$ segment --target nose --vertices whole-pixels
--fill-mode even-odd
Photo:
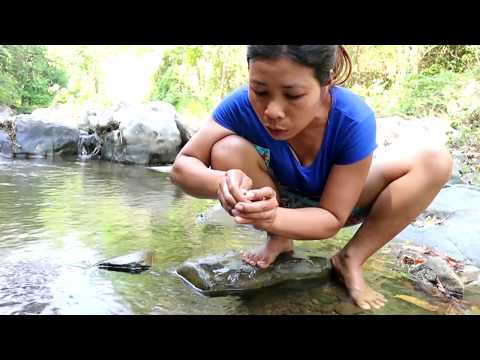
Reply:
[[[278,102],[273,102],[272,100],[267,106],[264,113],[267,120],[272,121],[277,121],[282,120],[285,116],[284,110]]]

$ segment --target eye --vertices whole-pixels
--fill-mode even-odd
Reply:
[[[295,100],[302,98],[304,95],[305,94],[296,95],[292,95],[286,94],[288,95],[285,95],[288,99]]]
[[[255,95],[260,97],[268,95],[269,94],[265,91],[256,91],[252,89],[252,90],[255,94]]]

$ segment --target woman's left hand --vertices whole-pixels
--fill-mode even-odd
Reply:
[[[266,230],[271,226],[275,219],[279,205],[277,199],[275,190],[270,187],[265,187],[261,189],[249,190],[247,194],[247,199],[252,201],[248,203],[244,202],[238,202],[232,210],[235,221],[240,224],[251,224],[256,228],[262,230]]]

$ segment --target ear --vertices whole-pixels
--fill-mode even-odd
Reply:
[[[334,71],[332,68],[329,73],[329,79],[323,86],[329,87],[333,85],[333,81]]]

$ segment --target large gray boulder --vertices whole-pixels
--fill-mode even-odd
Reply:
[[[395,238],[394,242],[410,242],[416,245],[432,248],[449,255],[458,260],[480,267],[480,191],[478,187],[458,184],[443,188],[425,212],[412,224],[405,229]]]
[[[41,121],[47,123],[53,124],[60,125],[71,128],[77,128],[79,121],[81,115],[79,111],[68,105],[64,104],[60,104],[47,108],[38,108],[33,111],[29,116],[30,120]]]
[[[0,105],[0,122],[7,120],[8,120],[15,115],[14,114],[13,110],[8,107],[9,106]]]
[[[301,281],[314,280],[320,282],[325,282],[330,274],[331,266],[329,259],[318,255],[309,249],[297,250],[292,254],[281,254],[270,268],[263,270],[245,263],[241,258],[240,254],[234,252],[221,256],[212,256],[194,261],[187,261],[177,269],[177,274],[193,288],[203,294],[209,296],[242,295],[259,289],[293,281]]]
[[[15,156],[36,157],[43,157],[61,155],[76,155],[78,151],[77,147],[79,139],[79,130],[61,125],[57,124],[40,121],[35,119],[29,115],[21,115],[16,117],[16,141],[17,145],[14,150]]]
[[[5,130],[0,129],[0,157],[11,158],[12,158],[13,154],[12,147],[12,142],[9,135],[4,131]]]
[[[181,147],[183,147],[191,138],[196,132],[198,132],[201,126],[196,119],[191,119],[181,116],[180,117],[177,113],[176,122],[177,126],[179,130],[181,138]]]
[[[153,102],[148,104],[142,105],[130,106],[122,108],[113,114],[113,120],[121,125],[119,130],[109,133],[105,138],[105,147],[103,155],[104,159],[126,163],[130,163],[142,165],[155,165],[172,163],[176,156],[182,143],[180,133],[176,123],[176,110],[172,105],[162,102]]]

